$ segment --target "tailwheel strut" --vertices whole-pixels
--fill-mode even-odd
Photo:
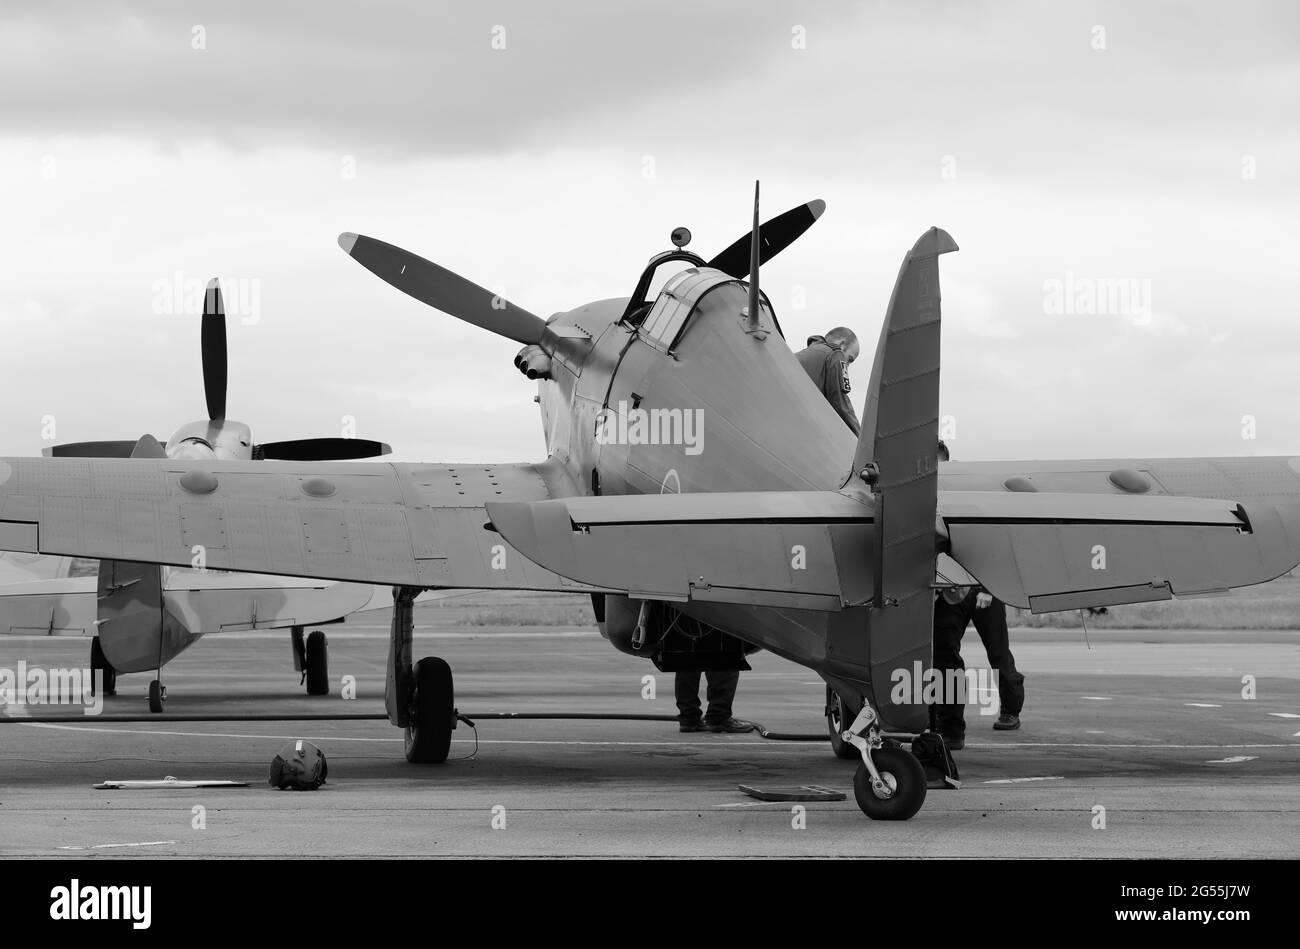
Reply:
[[[919,760],[905,748],[886,745],[873,709],[866,701],[852,724],[842,735],[843,741],[857,748],[862,758],[854,777],[855,798],[862,812],[873,820],[908,820],[918,812],[926,798],[927,782],[925,771]]]

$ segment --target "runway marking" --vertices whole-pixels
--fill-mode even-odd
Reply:
[[[167,845],[172,845],[177,842],[173,840],[160,841],[100,844],[88,846],[61,846],[56,849],[60,850],[79,851],[119,848],[141,847]]]
[[[1222,708],[1223,706],[1219,704],[1203,703],[1184,703],[1185,707],[1208,708]]]
[[[1205,763],[1238,763],[1253,760],[1258,760],[1258,756],[1247,756],[1240,755],[1236,756],[1232,756],[1222,759],[1210,760]]]
[[[777,804],[788,804],[792,802],[772,801],[760,801],[756,802],[742,802],[722,804],[716,804],[712,807],[719,808],[749,807],[770,805]]]
[[[1113,699],[1111,697],[1095,696],[1081,696],[1079,697],[1085,700],[1102,701],[1109,701]]]
[[[1008,784],[1034,782],[1057,780],[1063,780],[1065,776],[1046,776],[1044,777],[1024,777],[1005,779],[986,780],[982,783],[991,784]]]
[[[1300,719],[1300,714],[1294,713],[1288,713],[1270,712],[1269,715],[1272,716],[1287,719]]]

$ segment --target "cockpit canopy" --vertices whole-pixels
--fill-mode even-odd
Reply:
[[[663,352],[672,352],[677,346],[692,315],[701,318],[727,317],[739,318],[743,309],[748,305],[748,285],[721,271],[705,266],[696,266],[670,276],[654,303],[639,321],[639,333],[646,343]],[[769,301],[760,291],[762,319],[781,333]]]

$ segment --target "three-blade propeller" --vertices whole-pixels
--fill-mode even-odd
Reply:
[[[214,278],[208,283],[205,293],[201,329],[201,351],[203,382],[209,422],[209,438],[226,424],[226,400],[228,376],[228,358],[224,304],[218,279]],[[391,454],[390,445],[367,439],[326,437],[278,441],[251,446],[251,458],[297,461],[355,460]],[[56,457],[125,458],[166,458],[166,453],[158,439],[147,435],[135,441],[123,440],[88,441],[51,446],[43,450],[44,455]]]
[[[380,240],[348,232],[338,237],[340,247],[363,266],[394,287],[431,307],[524,345],[537,344],[541,339],[546,322],[534,314],[443,267],[404,249]],[[791,209],[759,226],[758,261],[764,264],[800,237],[825,211],[825,202],[818,199]],[[739,280],[750,274],[753,230],[748,231],[707,263]]]

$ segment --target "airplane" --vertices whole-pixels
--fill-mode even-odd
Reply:
[[[374,587],[312,578],[232,573],[103,559],[98,562],[97,577],[71,576],[66,558],[52,558],[54,564],[10,563],[11,583],[0,586],[0,632],[92,633],[90,669],[102,672],[105,694],[116,694],[116,674],[158,670],[147,691],[150,712],[161,713],[166,696],[161,668],[207,633],[251,629],[290,628],[294,663],[310,696],[328,694],[328,641],[322,630],[304,636],[305,626],[342,622],[349,614],[373,607]],[[200,333],[202,371],[208,419],[183,424],[164,445],[148,434],[136,440],[106,440],[57,444],[44,449],[43,454],[58,458],[145,458],[249,460],[268,458],[299,460],[370,458],[391,452],[385,443],[353,438],[311,438],[255,444],[248,425],[226,417],[228,362],[225,313],[219,280],[213,278],[206,288]]]
[[[842,750],[855,755],[854,799],[869,819],[906,820],[918,813],[927,795],[924,768],[898,740],[928,729],[928,705],[892,693],[893,673],[930,663],[936,571],[960,572],[1010,605],[1039,612],[1168,599],[1269,581],[1300,564],[1300,458],[1135,459],[938,464],[941,297],[938,258],[959,248],[945,230],[927,229],[903,257],[875,352],[859,438],[855,437],[799,367],[759,281],[759,268],[815,223],[826,205],[811,201],[760,225],[757,184],[750,232],[709,260],[689,250],[689,230],[674,229],[672,249],[653,255],[627,297],[594,301],[544,319],[422,257],[373,238],[345,232],[338,242],[347,255],[396,288],[434,308],[522,344],[515,365],[536,384],[548,457],[532,464],[454,464],[229,462],[200,459],[0,459],[0,549],[184,565],[199,546],[212,567],[383,584],[394,588],[384,699],[390,723],[405,730],[405,757],[416,763],[445,762],[457,720],[451,667],[437,656],[412,661],[412,601],[422,590],[467,588],[589,592],[600,630],[613,647],[663,667],[734,667],[758,647],[817,671],[837,701],[827,711]]]

